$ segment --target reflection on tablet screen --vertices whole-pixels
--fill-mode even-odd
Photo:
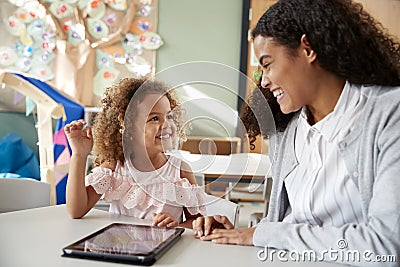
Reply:
[[[176,229],[143,227],[132,225],[126,225],[120,224],[118,225],[113,225],[109,228],[106,228],[103,232],[80,243],[76,244],[75,249],[79,249],[80,248],[86,252],[110,253],[115,254],[124,254],[147,255],[160,245],[163,242],[176,233]]]

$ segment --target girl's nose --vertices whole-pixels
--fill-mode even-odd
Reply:
[[[265,72],[264,71],[261,78],[261,82],[260,84],[262,88],[268,88],[270,84],[270,81]]]
[[[165,129],[172,128],[172,123],[167,120],[164,120],[163,124],[162,125],[162,126],[163,131]]]

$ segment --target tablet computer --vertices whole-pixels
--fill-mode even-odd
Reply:
[[[173,228],[169,227],[161,227],[141,225],[117,223],[113,223],[96,232],[70,245],[63,248],[63,256],[80,258],[98,260],[133,264],[140,265],[151,265],[176,242],[184,231],[184,228],[177,227]]]

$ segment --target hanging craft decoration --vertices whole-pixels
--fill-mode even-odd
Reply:
[[[118,79],[120,72],[116,69],[112,67],[104,67],[99,70],[95,76],[94,83],[94,92],[97,96],[101,96],[103,92],[103,88],[109,87],[110,86]]]
[[[12,44],[0,46],[0,68],[5,68],[33,75],[42,80],[51,82],[59,89],[67,92],[85,105],[95,105],[106,87],[122,76],[130,76],[143,77],[154,73],[155,51],[163,45],[162,37],[155,32],[157,23],[156,13],[157,7],[157,1],[143,0],[8,0],[7,6],[0,5],[2,9],[14,7],[10,12],[2,12],[8,15],[1,20]]]
[[[140,41],[142,44],[143,48],[147,49],[148,50],[155,50],[159,48],[163,43],[163,42],[160,36],[157,34],[153,32],[146,32],[141,35],[140,36]]]
[[[8,47],[0,47],[0,65],[2,65],[6,67],[10,66],[17,62],[17,55],[14,50]]]
[[[15,105],[22,101],[25,97],[24,95],[17,91],[14,91],[14,105]]]
[[[149,5],[145,5],[143,6],[138,10],[137,15],[145,17],[149,16],[150,13],[152,9],[153,8]]]
[[[33,101],[28,97],[25,98],[26,104],[26,116],[28,116],[33,112],[36,107],[36,105],[34,101]]]
[[[134,33],[135,34],[141,34],[147,31],[153,30],[152,29],[152,23],[143,18],[138,18],[134,20],[130,28],[130,32]]]

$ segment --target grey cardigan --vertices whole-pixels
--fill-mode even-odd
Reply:
[[[347,261],[343,259],[342,263],[362,266],[379,265],[383,262],[372,262],[382,256],[395,255],[397,262],[385,263],[385,266],[399,266],[400,236],[400,93],[400,87],[365,86],[360,89],[367,91],[367,101],[361,118],[338,144],[338,148],[355,183],[360,191],[362,203],[362,211],[364,222],[360,224],[347,224],[337,227],[327,225],[317,226],[306,224],[291,224],[282,222],[289,203],[284,184],[284,179],[298,165],[294,149],[295,131],[299,113],[291,120],[285,131],[271,136],[269,143],[271,159],[273,164],[272,173],[273,179],[268,216],[261,221],[256,227],[253,238],[253,242],[255,246],[269,247],[284,250],[301,252],[307,250],[314,250],[317,254],[330,249],[341,250],[338,246],[338,240],[345,240],[347,244],[347,250],[358,250],[361,256],[360,261]],[[325,256],[324,260],[331,260]]]

